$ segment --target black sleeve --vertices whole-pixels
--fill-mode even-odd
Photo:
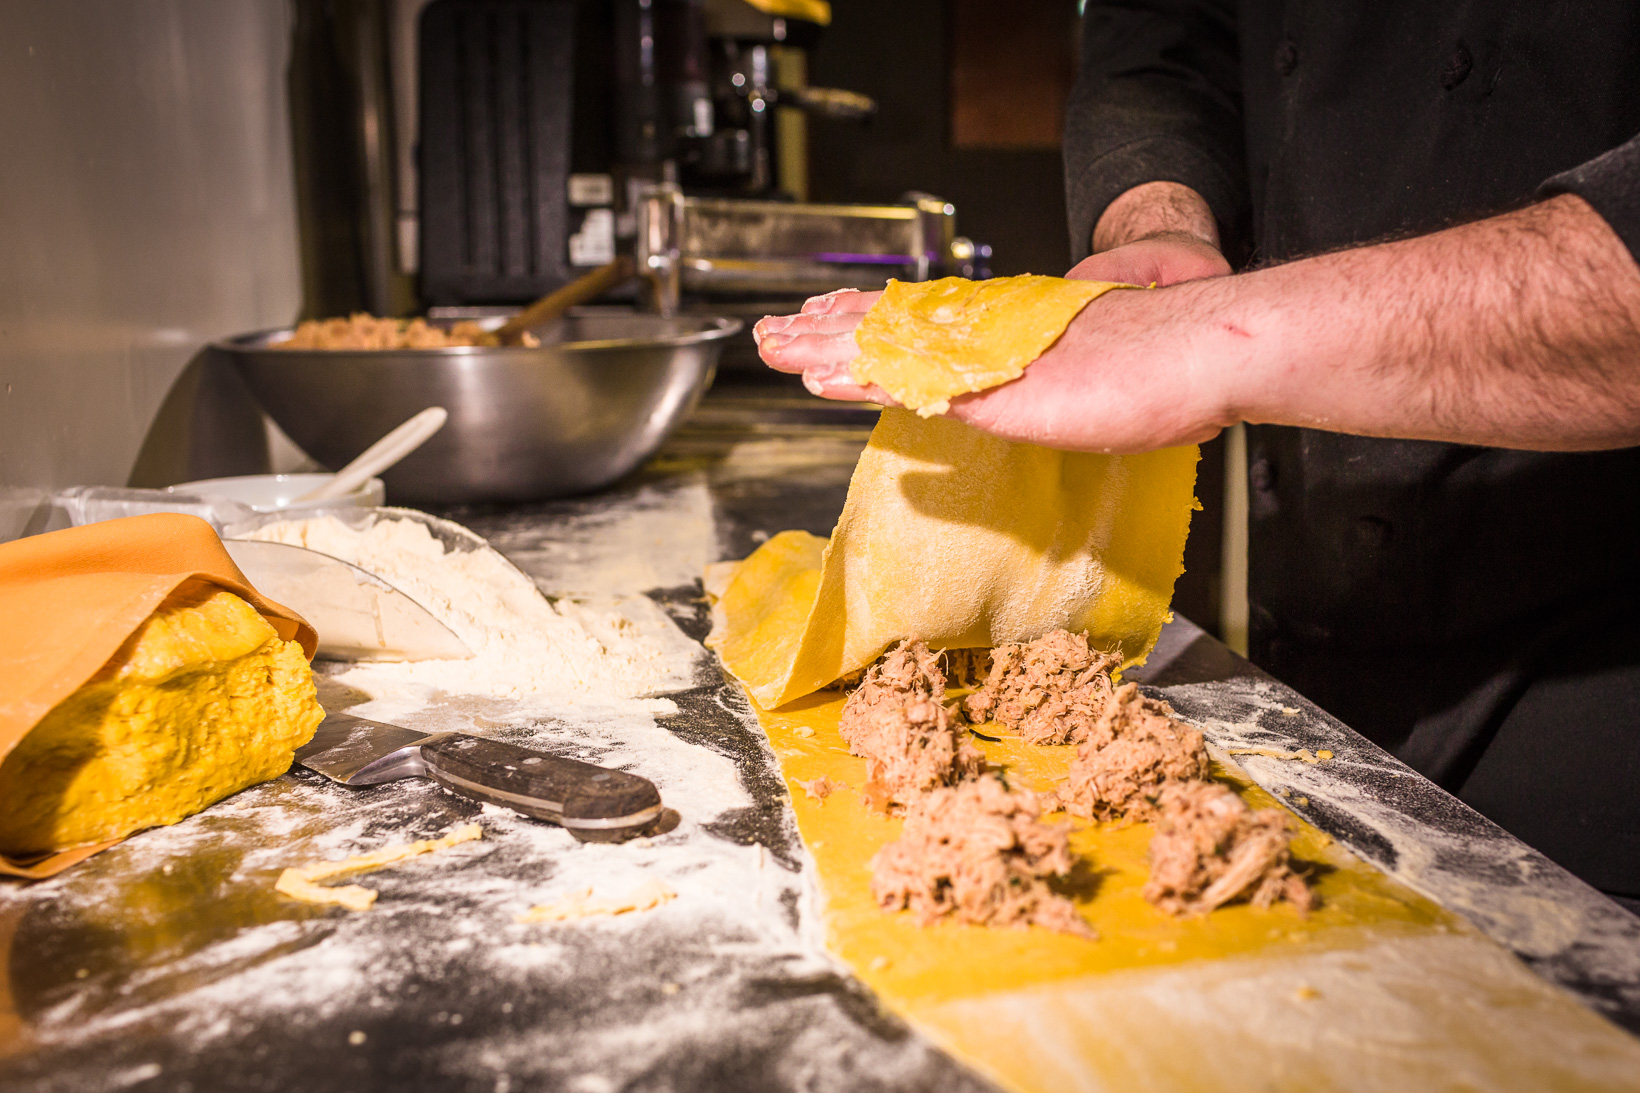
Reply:
[[[1090,1],[1084,15],[1081,69],[1067,106],[1064,151],[1068,216],[1074,262],[1090,254],[1092,229],[1107,206],[1124,191],[1147,181],[1174,181],[1192,187],[1206,199],[1218,219],[1228,255],[1244,247],[1248,205],[1240,95],[1240,61],[1233,3],[1228,0],[1137,0],[1118,2]]]
[[[1587,162],[1550,178],[1539,187],[1537,197],[1547,197],[1572,193],[1582,198],[1606,220],[1635,258],[1640,263],[1640,135]]]

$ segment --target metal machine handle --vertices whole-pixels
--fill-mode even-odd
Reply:
[[[582,841],[617,841],[640,834],[661,817],[662,805],[658,789],[646,778],[471,735],[452,733],[424,742],[419,749],[428,775],[451,791],[477,801],[497,804],[536,818],[560,824]]]
[[[783,89],[778,92],[778,101],[782,104],[796,107],[807,113],[824,118],[843,121],[864,121],[873,117],[877,111],[877,104],[871,97],[857,92],[841,89],[817,87],[804,87],[793,89]]]

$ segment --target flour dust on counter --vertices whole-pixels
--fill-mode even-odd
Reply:
[[[1588,1006],[1638,1034],[1640,1025],[1632,1016],[1640,1007],[1640,921],[1537,851],[1512,838],[1468,806],[1426,782],[1410,768],[1300,698],[1288,687],[1243,664],[1195,661],[1209,644],[1194,626],[1178,624],[1143,669],[1134,674],[1144,684],[1160,688],[1178,713],[1203,731],[1214,760],[1232,771],[1241,771],[1303,819],[1347,844],[1356,854],[1395,879],[1468,920],[1544,978],[1570,991]]]
[[[732,760],[634,720],[601,733],[563,723],[513,724],[501,734],[530,746],[626,767],[653,779],[681,817],[671,831],[621,844],[582,844],[562,829],[492,806],[480,807],[417,778],[358,791],[298,770],[173,827],[146,832],[77,870],[30,888],[0,890],[0,929],[8,938],[10,1000],[29,1050],[0,1063],[0,1084],[73,1091],[121,1088],[119,1074],[143,1073],[175,1089],[206,1074],[251,1071],[212,1088],[262,1088],[254,1074],[278,1075],[266,1088],[353,1089],[348,1077],[403,1078],[400,1089],[719,1087],[719,1083],[822,1090],[914,1088],[934,1074],[943,1088],[964,1088],[965,1076],[914,1036],[861,1034],[860,1025],[892,1026],[839,972],[818,941],[806,880],[762,846],[723,839],[708,828],[750,803]],[[437,835],[476,821],[485,837],[370,875],[379,897],[370,915],[314,907],[278,896],[271,887],[282,868]],[[519,921],[588,888],[602,895],[661,889],[673,895],[640,912],[563,922]],[[679,1069],[699,1069],[692,1083],[675,1081]]]
[[[421,778],[351,789],[299,768],[169,828],[150,830],[50,882],[0,890],[0,943],[10,995],[0,1019],[20,1050],[0,1057],[0,1086],[80,1093],[125,1088],[336,1091],[387,1086],[401,1090],[647,1089],[910,1090],[973,1093],[989,1088],[889,1015],[825,952],[808,874],[770,751],[743,704],[674,621],[695,609],[685,595],[663,608],[633,586],[665,571],[664,544],[626,580],[614,562],[590,556],[552,576],[555,541],[598,552],[650,517],[618,514],[582,525],[535,516],[538,532],[496,516],[482,526],[541,587],[574,594],[575,608],[623,613],[662,650],[677,650],[667,697],[559,700],[552,692],[470,693],[380,670],[408,666],[324,666],[319,688],[331,707],[424,730],[457,729],[636,773],[654,781],[673,816],[660,833],[619,844],[578,843],[564,829],[458,797]],[[436,837],[477,822],[485,837],[368,875],[379,895],[368,915],[296,902],[272,889],[282,869]],[[535,907],[560,907],[591,889],[593,900],[668,892],[644,910],[565,921],[526,922]],[[688,492],[654,491],[648,506],[688,517]]]
[[[484,533],[493,546],[529,574],[547,596],[594,600],[692,585],[705,565],[715,557],[715,530],[711,498],[702,475],[691,472],[675,480],[641,485],[624,497],[601,499],[598,505],[561,504],[551,521],[529,514],[485,520]]]

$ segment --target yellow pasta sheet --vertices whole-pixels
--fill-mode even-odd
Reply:
[[[826,685],[870,663],[894,640],[919,637],[937,648],[990,647],[1066,627],[1138,664],[1154,646],[1182,565],[1198,451],[1185,447],[1129,457],[1066,453],[996,439],[948,419],[892,409],[884,413],[852,478],[845,509],[829,541],[800,531],[777,535],[737,567],[708,575],[718,612],[711,642],[750,693],[789,786],[825,777],[838,787],[823,799],[793,793],[798,827],[815,862],[828,945],[894,1012],[1003,1087],[1022,1091],[1301,1090],[1468,1088],[1506,1090],[1640,1089],[1640,1043],[1604,1022],[1455,918],[1352,857],[1307,826],[1293,843],[1296,856],[1313,864],[1321,908],[1305,919],[1289,905],[1224,907],[1203,918],[1173,919],[1142,899],[1150,825],[1077,825],[1070,842],[1081,863],[1062,888],[1098,933],[1098,941],[1033,928],[919,927],[911,913],[884,913],[870,897],[871,856],[900,834],[901,821],[864,808],[865,761],[851,755],[837,728],[844,695]],[[904,403],[934,413],[941,399],[1015,378],[1087,301],[1062,288],[1012,280],[975,291],[969,283],[893,286],[862,324],[859,380],[880,383]],[[1075,748],[1033,746],[997,729],[985,757],[1014,786],[1046,791],[1064,777]],[[1259,808],[1275,801],[1243,782],[1240,790]],[[988,313],[979,303],[1015,293]]]
[[[1086,305],[1112,289],[1136,287],[1117,283],[1027,275],[972,282],[957,277],[910,283],[890,279],[882,297],[863,318],[854,335],[861,352],[851,366],[852,375],[860,384],[876,384],[906,407],[925,417],[944,413],[955,396],[984,390],[1015,379],[1060,337],[1065,327]]]
[[[1089,632],[1093,646],[1120,651],[1126,664],[1141,663],[1155,643],[1183,564],[1198,453],[1194,446],[1126,456],[1065,452],[997,439],[949,418],[922,419],[905,410],[886,410],[855,470],[843,512],[830,541],[801,532],[778,534],[740,565],[718,599],[718,624],[711,642],[760,705],[775,708],[865,666],[899,638],[918,637],[938,648],[990,647],[1005,642],[1033,639],[1057,627]]]
[[[1143,900],[1151,824],[1077,824],[1070,843],[1081,862],[1063,888],[1100,936],[1093,941],[1037,928],[991,928],[942,923],[923,929],[910,912],[884,912],[870,898],[870,857],[900,833],[901,821],[864,808],[865,760],[851,756],[837,729],[843,694],[829,689],[759,715],[789,786],[800,832],[815,864],[828,947],[892,1009],[950,1053],[1004,1088],[1029,1093],[1278,1090],[1640,1090],[1640,1043],[1584,1008],[1462,922],[1303,825],[1292,849],[1315,870],[1320,907],[1306,918],[1285,903],[1266,909],[1231,904],[1204,917],[1177,919]],[[976,741],[1011,784],[1044,791],[1063,778],[1075,748],[1029,745],[992,726],[1000,742]],[[797,790],[799,783],[823,776],[843,784],[822,801]],[[1235,785],[1255,808],[1278,803],[1243,780]]]

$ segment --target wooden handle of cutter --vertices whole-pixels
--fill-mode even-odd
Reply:
[[[518,313],[497,329],[496,334],[503,345],[516,344],[526,330],[549,322],[559,317],[570,308],[600,295],[630,280],[636,274],[632,258],[622,255],[612,262],[586,273],[559,289],[541,298]]]

